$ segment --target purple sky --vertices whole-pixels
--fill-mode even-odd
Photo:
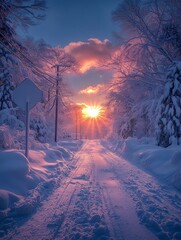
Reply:
[[[113,10],[117,7],[121,0],[48,0],[47,3],[46,19],[36,26],[30,28],[27,34],[32,36],[36,39],[40,39],[42,38],[47,42],[53,46],[58,46],[65,47],[66,51],[72,54],[81,62],[81,72],[79,75],[75,75],[64,77],[75,94],[74,101],[80,102],[84,101],[88,104],[102,101],[100,96],[99,91],[90,91],[86,96],[86,91],[83,90],[92,86],[96,89],[96,87],[100,88],[100,84],[104,84],[111,80],[112,76],[111,72],[97,66],[98,64],[106,58],[113,50],[116,43],[116,38],[114,38],[114,32],[120,28],[112,21],[111,14]]]

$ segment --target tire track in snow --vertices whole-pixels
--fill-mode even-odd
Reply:
[[[97,180],[102,190],[102,198],[103,200],[106,218],[108,222],[112,238],[117,240],[130,239],[138,240],[143,239],[152,240],[157,238],[142,225],[140,225],[139,220],[137,216],[134,204],[132,200],[125,190],[124,191],[123,183],[119,182],[117,178],[117,174],[116,174],[112,164],[107,159],[108,150],[100,146],[99,149],[99,154],[102,156],[97,159],[99,163],[97,166]],[[111,158],[115,158],[117,156],[112,155]]]
[[[95,181],[95,167],[94,162],[92,159],[92,153],[90,152],[84,156],[87,161],[85,161],[85,168],[80,171],[78,176],[74,180],[79,182],[80,186],[80,190],[77,194],[74,199],[74,204],[73,202],[71,210],[67,214],[67,222],[64,222],[64,225],[55,239],[75,239],[73,240],[82,239],[90,239],[94,240],[105,239],[112,239],[109,235],[109,231],[104,217],[101,199],[100,194],[100,190],[97,185]],[[85,156],[89,154],[89,157]]]

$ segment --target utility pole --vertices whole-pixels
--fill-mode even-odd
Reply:
[[[58,130],[58,113],[59,97],[59,82],[61,82],[62,78],[61,80],[60,73],[60,67],[61,65],[59,64],[55,64],[57,65],[52,66],[56,68],[56,88],[55,103],[55,140],[54,138],[55,142],[57,142]]]
[[[75,138],[77,141],[78,137],[78,115],[77,108],[75,113],[76,119],[76,136]]]
[[[82,116],[80,116],[79,121],[79,129],[80,135],[80,139],[82,139],[82,124],[81,126],[82,120]]]
[[[63,68],[71,67],[71,65],[69,64],[56,64],[53,66],[51,67],[56,69],[56,89],[55,104],[55,142],[57,142],[58,134],[58,115],[59,99],[59,81],[61,84],[62,80],[62,79],[60,75],[60,67],[65,67]]]

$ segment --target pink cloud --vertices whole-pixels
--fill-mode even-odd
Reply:
[[[104,87],[104,84],[99,84],[94,87],[92,86],[89,86],[86,88],[79,91],[79,94],[88,94],[88,95],[92,94],[96,94],[102,91]]]
[[[94,38],[90,39],[86,42],[72,42],[64,48],[66,52],[73,56],[79,62],[80,66],[80,73],[84,73],[91,69],[92,68],[100,68],[100,64],[110,58],[110,57],[114,51],[114,48],[109,40],[106,39],[102,41],[98,39]]]

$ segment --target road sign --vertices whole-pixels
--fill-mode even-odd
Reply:
[[[21,84],[14,90],[13,95],[13,101],[22,109],[26,111],[26,140],[25,153],[26,157],[28,157],[29,143],[29,110],[31,110],[36,104],[42,100],[43,96],[43,92],[35,85],[33,81],[27,78],[21,82]]]
[[[13,100],[21,109],[26,110],[26,103],[28,100],[29,104],[29,110],[31,110],[36,104],[42,100],[43,96],[43,92],[35,85],[33,81],[27,78],[23,80],[18,87],[14,90],[13,95]]]

